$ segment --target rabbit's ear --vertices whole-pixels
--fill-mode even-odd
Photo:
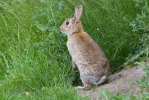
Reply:
[[[75,22],[79,22],[80,18],[82,14],[83,6],[81,5],[77,5],[75,8],[75,15],[74,16]]]

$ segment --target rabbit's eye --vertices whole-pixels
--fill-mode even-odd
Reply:
[[[69,22],[67,20],[66,25],[69,25]]]

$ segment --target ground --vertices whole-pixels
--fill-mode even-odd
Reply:
[[[139,85],[132,85],[132,83],[142,78],[144,75],[145,74],[142,67],[140,66],[134,66],[134,67],[126,69],[123,70],[119,72],[114,74],[109,77],[110,81],[108,84],[104,84],[99,86],[95,89],[90,89],[92,90],[86,91],[78,90],[78,94],[82,96],[89,96],[93,99],[91,100],[98,100],[98,98],[102,98],[101,97],[99,93],[99,90],[103,89],[104,90],[108,89],[109,91],[110,92],[115,94],[119,94],[121,92],[125,93],[123,94],[128,94],[133,93],[134,95],[140,91],[140,89]]]

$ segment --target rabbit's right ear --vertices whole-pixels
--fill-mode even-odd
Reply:
[[[81,5],[77,5],[75,8],[75,15],[74,16],[75,22],[79,22],[80,20],[80,18],[82,14],[83,6]]]

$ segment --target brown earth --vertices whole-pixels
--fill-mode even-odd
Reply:
[[[90,96],[92,100],[97,100],[102,97],[101,96],[99,93],[99,90],[103,89],[104,90],[108,89],[108,91],[115,94],[119,94],[121,92],[125,93],[123,94],[128,94],[133,93],[134,95],[138,93],[140,90],[140,89],[139,85],[132,85],[132,83],[142,78],[145,74],[142,67],[140,66],[136,66],[128,69],[125,69],[119,72],[114,74],[109,77],[110,81],[110,83],[101,85],[96,88],[97,89],[92,89],[88,91],[78,90],[78,94],[82,96]]]

